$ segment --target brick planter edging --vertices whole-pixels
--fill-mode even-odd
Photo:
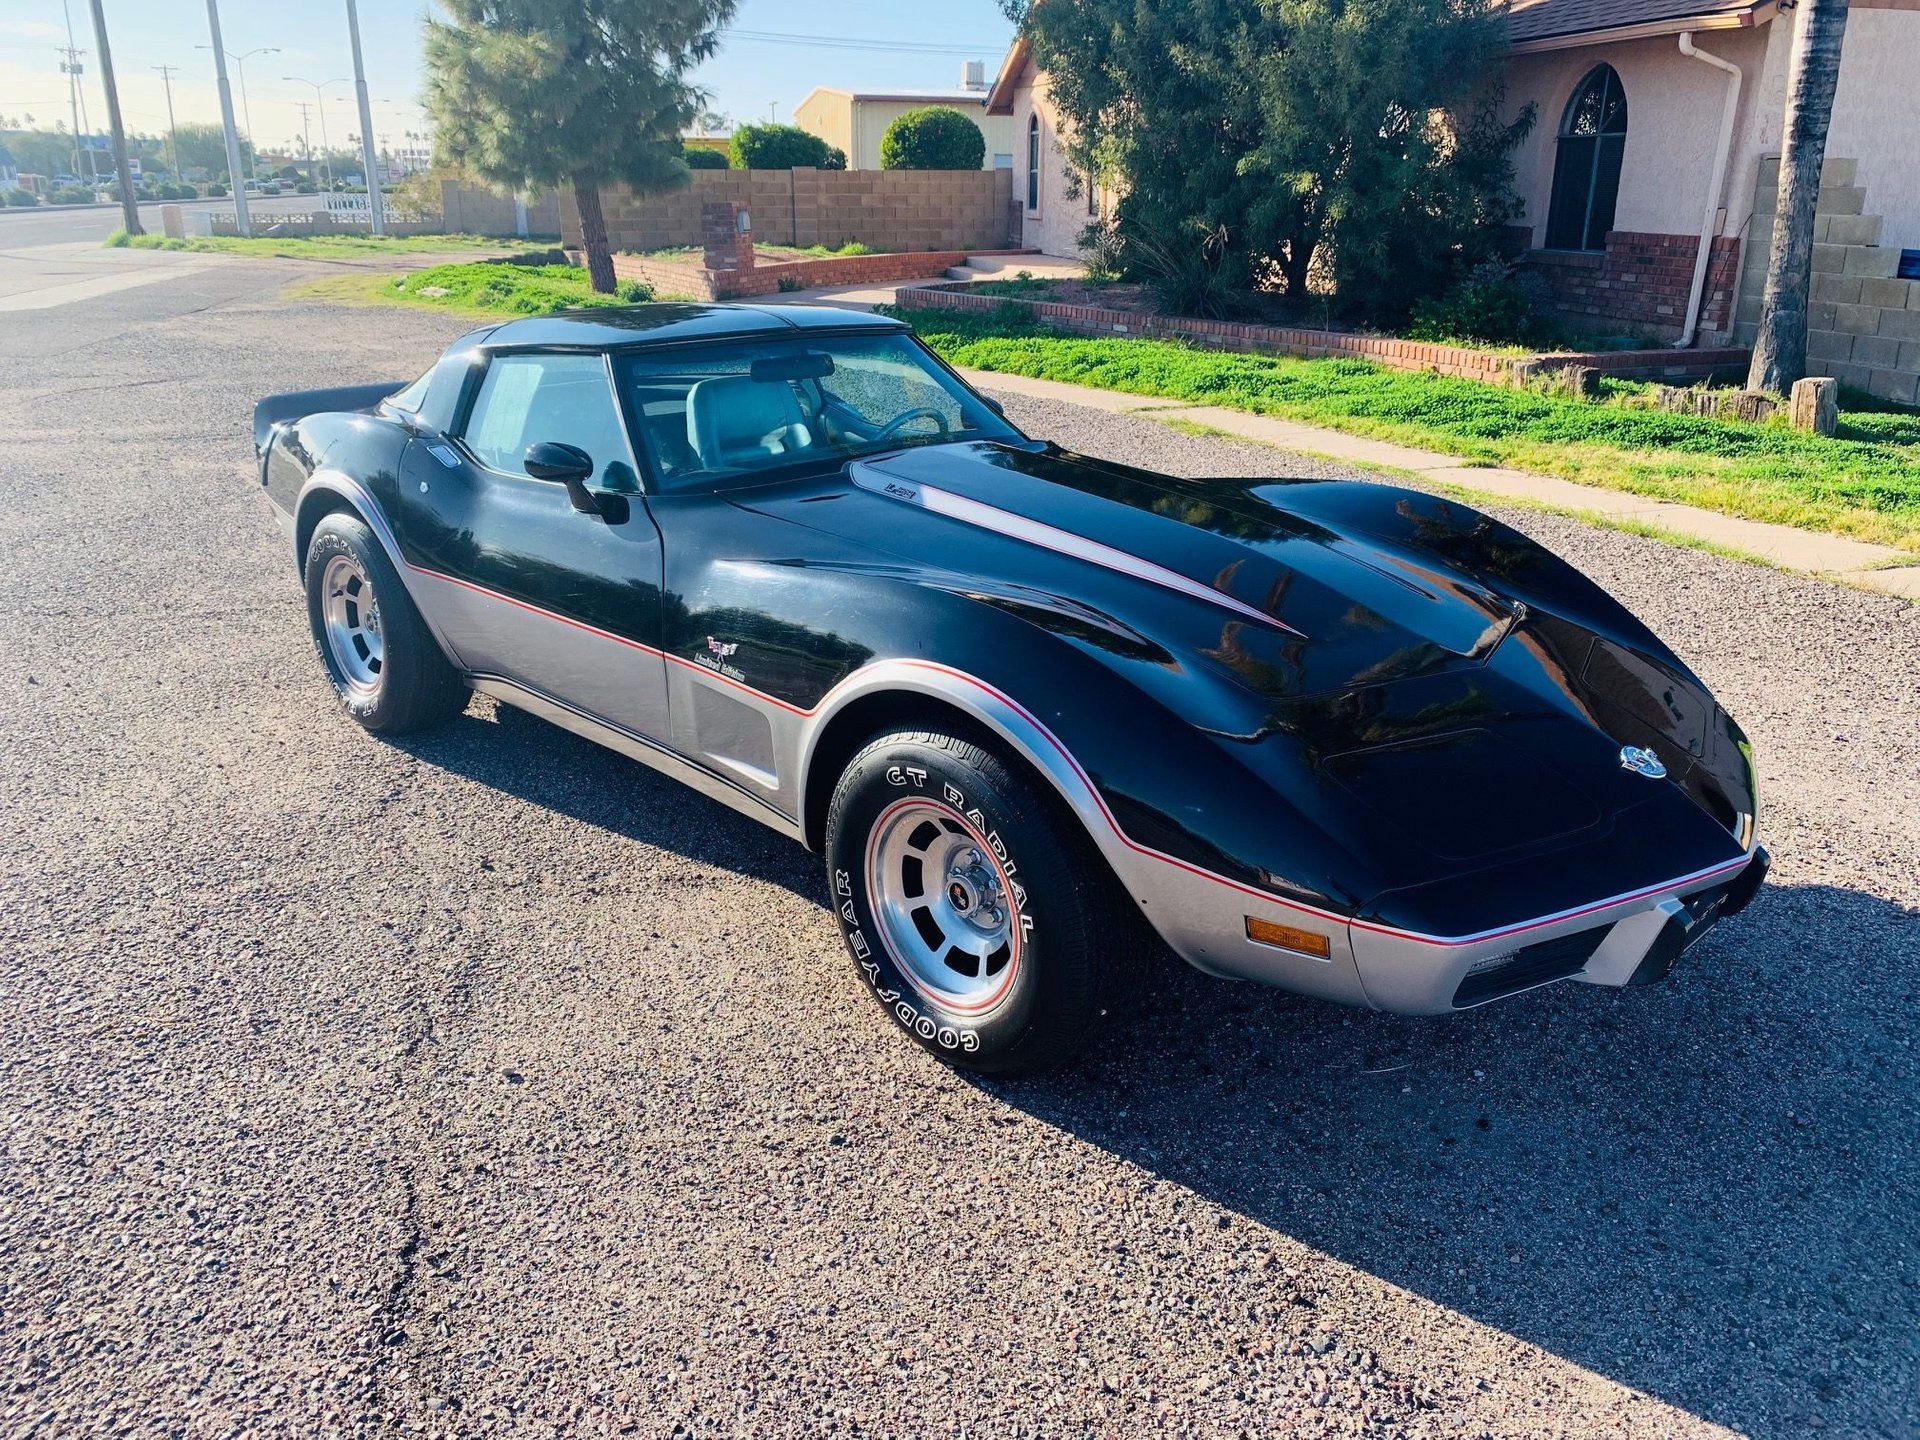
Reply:
[[[975,250],[967,251],[895,252],[856,256],[834,256],[754,265],[751,269],[712,271],[699,265],[616,252],[612,257],[616,277],[648,283],[658,291],[708,300],[738,299],[780,292],[782,279],[790,282],[788,289],[808,289],[820,286],[938,278],[974,255],[1016,255],[1034,252],[1018,250]]]
[[[1389,368],[1427,372],[1500,384],[1509,382],[1515,363],[1530,360],[1551,371],[1580,365],[1619,378],[1679,380],[1698,379],[1748,364],[1749,352],[1743,348],[1548,353],[1530,356],[1511,356],[1459,346],[1329,330],[1134,314],[1097,307],[967,293],[966,282],[905,288],[896,295],[897,306],[990,313],[1006,305],[1018,305],[1058,329],[1088,335],[1182,340],[1211,348],[1312,358],[1365,359]]]

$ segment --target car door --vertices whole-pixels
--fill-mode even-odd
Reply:
[[[661,540],[640,490],[628,435],[613,390],[605,354],[580,351],[528,351],[491,355],[449,437],[416,439],[406,453],[402,480],[407,548],[419,557],[423,608],[469,671],[508,682],[655,741],[667,738],[668,718],[661,640]],[[557,441],[583,450],[595,464],[587,489],[598,511],[581,512],[562,483],[530,477],[523,464],[529,445]]]

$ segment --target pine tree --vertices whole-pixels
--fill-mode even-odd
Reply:
[[[620,182],[642,192],[675,188],[688,180],[680,136],[702,111],[707,97],[687,80],[692,67],[716,49],[719,28],[732,16],[736,0],[442,0],[448,19],[426,21],[427,106],[436,128],[436,146],[449,161],[485,183],[514,192],[571,185],[575,193],[592,288],[612,294],[615,282],[599,188]]]

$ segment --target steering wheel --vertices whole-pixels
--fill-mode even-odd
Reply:
[[[907,423],[920,418],[931,419],[937,424],[942,435],[952,434],[951,427],[944,414],[932,407],[917,407],[903,412],[885,424],[875,436],[876,441],[890,438]]]

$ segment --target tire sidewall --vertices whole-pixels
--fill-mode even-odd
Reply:
[[[364,523],[336,514],[325,517],[315,529],[305,556],[305,586],[312,641],[342,708],[360,724],[377,728],[386,717],[393,678],[394,647],[391,623],[387,628],[388,645],[379,684],[366,691],[349,685],[326,639],[323,588],[328,561],[341,555],[354,560],[368,580],[382,609],[391,613],[399,579]]]
[[[941,747],[896,736],[890,743],[871,747],[855,759],[842,781],[826,846],[829,888],[844,941],[864,982],[895,1023],[928,1050],[958,1064],[986,1067],[1018,1046],[1031,1030],[1047,979],[1046,853],[1053,848],[990,776]],[[896,803],[921,800],[950,810],[975,834],[1004,874],[1014,922],[1014,972],[1004,993],[988,1009],[974,1016],[945,1009],[921,989],[891,953],[871,898],[869,852],[876,826]]]

